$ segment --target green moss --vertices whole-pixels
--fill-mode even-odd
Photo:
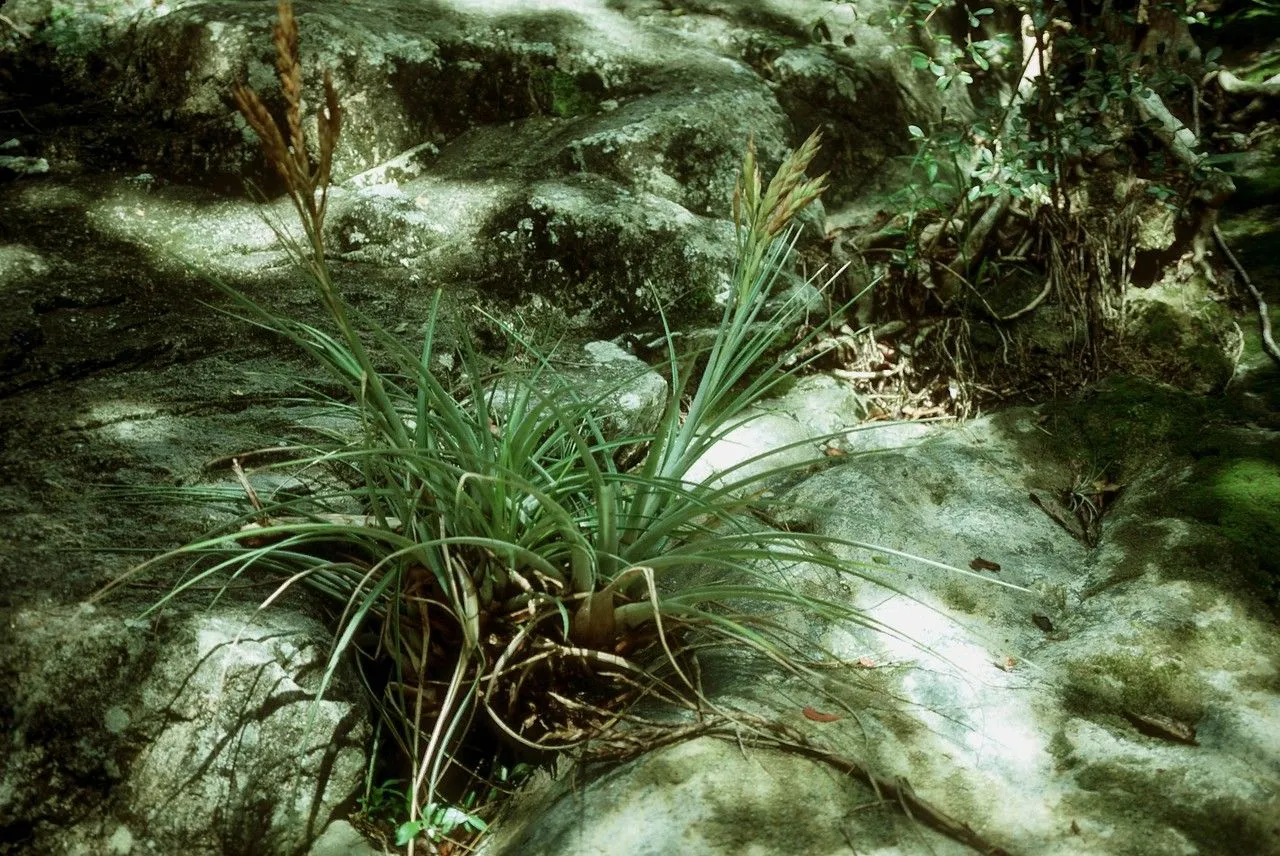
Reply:
[[[1074,435],[1091,456],[1094,464],[1122,480],[1139,468],[1146,470],[1160,458],[1182,454],[1195,454],[1204,437],[1204,429],[1213,409],[1203,398],[1140,378],[1120,376],[1108,379],[1081,401],[1056,404],[1047,409],[1054,433],[1064,432],[1069,436]]]
[[[1275,601],[1280,593],[1280,463],[1274,450],[1266,457],[1210,457],[1197,462],[1188,487],[1178,498],[1179,510],[1193,518],[1215,526],[1234,553],[1245,562],[1243,569],[1266,596]]]
[[[1049,753],[1055,760],[1059,770],[1067,770],[1076,767],[1079,762],[1075,753],[1076,748],[1063,729],[1059,728],[1051,737],[1047,748]]]
[[[1076,781],[1086,794],[1077,808],[1080,812],[1117,821],[1131,820],[1120,825],[1135,837],[1127,845],[1117,841],[1116,853],[1145,853],[1171,852],[1164,848],[1176,842],[1159,842],[1157,830],[1175,830],[1196,845],[1200,853],[1260,854],[1276,852],[1276,836],[1271,824],[1265,822],[1267,813],[1245,799],[1225,795],[1212,800],[1180,791],[1193,787],[1162,767],[1148,767],[1124,762],[1091,764],[1077,773]]]
[[[1233,208],[1250,207],[1280,201],[1280,166],[1269,165],[1247,174],[1234,176],[1237,189],[1233,199]]]
[[[1143,371],[1173,383],[1195,387],[1194,378],[1204,379],[1213,388],[1221,390],[1230,379],[1235,368],[1233,360],[1225,353],[1213,330],[1230,328],[1225,310],[1212,304],[1203,305],[1192,315],[1183,307],[1176,308],[1158,299],[1139,303],[1127,326],[1126,348],[1145,356]]]
[[[555,68],[534,70],[531,79],[539,104],[551,114],[563,118],[583,115],[595,111],[601,99],[604,86],[596,74],[572,74]]]
[[[1117,653],[1098,656],[1066,665],[1067,681],[1064,691],[1066,703],[1071,710],[1084,716],[1133,714],[1166,716],[1189,723],[1197,722],[1203,715],[1209,701],[1217,692],[1179,661],[1172,659],[1157,660],[1149,653],[1137,654]]]
[[[952,579],[947,582],[939,593],[940,598],[949,608],[972,615],[978,611],[979,601],[970,585],[960,579]]]
[[[1262,554],[1280,558],[1280,466],[1276,462],[1253,459],[1242,459],[1231,462],[1220,471],[1207,490],[1217,502],[1217,519],[1227,536],[1241,543],[1248,543],[1259,549]]]

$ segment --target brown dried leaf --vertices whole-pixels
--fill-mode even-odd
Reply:
[[[810,706],[805,706],[802,711],[805,718],[812,721],[825,723],[839,721],[842,717],[838,715],[821,712]]]

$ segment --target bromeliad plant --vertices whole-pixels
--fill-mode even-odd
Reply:
[[[828,550],[836,541],[763,526],[756,514],[763,485],[791,468],[777,467],[748,477],[740,465],[701,485],[686,478],[695,462],[791,371],[783,354],[760,374],[753,371],[795,327],[802,310],[798,299],[768,303],[796,238],[792,219],[824,190],[824,178],[805,179],[819,142],[814,135],[786,159],[766,187],[749,145],[733,200],[739,263],[714,343],[695,361],[678,355],[668,334],[670,390],[665,412],[652,434],[609,436],[600,402],[579,395],[532,347],[511,331],[512,342],[534,354],[536,371],[503,377],[501,406],[465,345],[457,382],[436,375],[439,293],[430,310],[421,346],[412,348],[351,310],[338,291],[326,260],[324,227],[331,162],[344,114],[331,78],[324,76],[325,103],[317,118],[318,155],[313,166],[303,121],[297,25],[287,0],[281,0],[274,38],[285,112],[278,124],[255,91],[240,85],[234,98],[288,192],[302,228],[301,239],[278,225],[278,235],[329,314],[330,331],[282,314],[224,285],[242,316],[283,336],[312,357],[346,396],[320,402],[341,413],[354,430],[291,466],[336,473],[355,488],[329,498],[359,502],[359,513],[335,513],[322,496],[263,503],[244,482],[252,508],[225,531],[142,565],[194,555],[213,557],[154,608],[212,575],[268,574],[281,581],[264,606],[298,583],[331,600],[339,617],[322,693],[342,660],[354,654],[386,726],[411,764],[408,830],[432,833],[429,820],[441,811],[440,785],[468,734],[482,726],[534,757],[576,746],[612,723],[626,703],[652,692],[698,696],[691,648],[715,640],[747,645],[800,670],[805,666],[758,605],[770,602],[801,606],[817,616],[868,621],[849,608],[792,592],[770,569],[800,560],[859,574]],[[709,568],[743,582],[690,584],[691,571]]]

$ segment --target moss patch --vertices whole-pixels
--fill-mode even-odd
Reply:
[[[1100,471],[1122,486],[1141,484],[1132,494],[1120,493],[1119,502],[1126,504],[1123,520],[1103,519],[1103,541],[1123,546],[1126,556],[1111,579],[1097,581],[1087,595],[1140,575],[1145,568],[1158,567],[1160,579],[1181,579],[1210,585],[1218,591],[1247,587],[1273,608],[1280,604],[1280,435],[1246,427],[1252,416],[1239,399],[1198,396],[1137,378],[1115,376],[1075,401],[1053,402],[1042,407],[1038,431],[1021,430],[1014,422],[1026,414],[1006,413],[1008,434],[1018,438],[1024,458],[1038,462],[1035,488],[1069,489],[1080,472]],[[1170,539],[1176,537],[1176,552],[1170,552]]]
[[[1138,305],[1127,326],[1129,331],[1127,347],[1144,356],[1139,364],[1145,373],[1160,377],[1191,389],[1206,383],[1208,389],[1222,389],[1231,378],[1235,367],[1232,359],[1226,354],[1215,330],[1228,329],[1230,323],[1225,309],[1212,304],[1200,308],[1194,315],[1158,300]]]
[[[555,68],[534,70],[531,76],[532,85],[537,93],[537,102],[550,114],[563,118],[578,116],[594,112],[600,103],[604,88],[601,79],[595,74],[572,74]]]
[[[980,603],[978,593],[975,586],[965,580],[953,578],[947,581],[938,593],[940,598],[950,609],[969,614],[974,614],[978,612]]]
[[[1135,714],[1168,716],[1192,724],[1202,717],[1210,699],[1216,695],[1216,691],[1182,663],[1174,659],[1158,659],[1150,654],[1115,653],[1102,655],[1070,664],[1066,668],[1068,678],[1065,690],[1065,701],[1069,709],[1083,716]]]
[[[1221,535],[1241,554],[1252,559],[1252,567],[1245,567],[1264,594],[1273,602],[1280,600],[1280,459],[1273,453],[1265,457],[1210,457],[1197,462],[1187,490],[1180,497],[1181,510],[1195,519],[1217,526]]]
[[[1119,853],[1146,853],[1169,852],[1162,847],[1177,845],[1172,840],[1165,844],[1157,839],[1148,839],[1145,832],[1155,827],[1176,830],[1196,845],[1200,853],[1276,853],[1280,838],[1270,824],[1263,822],[1264,813],[1241,797],[1229,795],[1207,800],[1178,792],[1190,787],[1182,778],[1162,768],[1148,768],[1133,763],[1117,762],[1090,765],[1077,773],[1077,783],[1090,794],[1082,801],[1090,804],[1085,812],[1115,820],[1133,819],[1123,826],[1144,838],[1112,851]]]

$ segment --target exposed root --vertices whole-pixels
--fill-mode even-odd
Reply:
[[[1212,231],[1219,248],[1239,276],[1256,303],[1258,312],[1261,336],[1264,349],[1276,363],[1280,365],[1280,351],[1273,337],[1268,305],[1259,289],[1255,285],[1242,265],[1227,244],[1219,227],[1215,224]]]

